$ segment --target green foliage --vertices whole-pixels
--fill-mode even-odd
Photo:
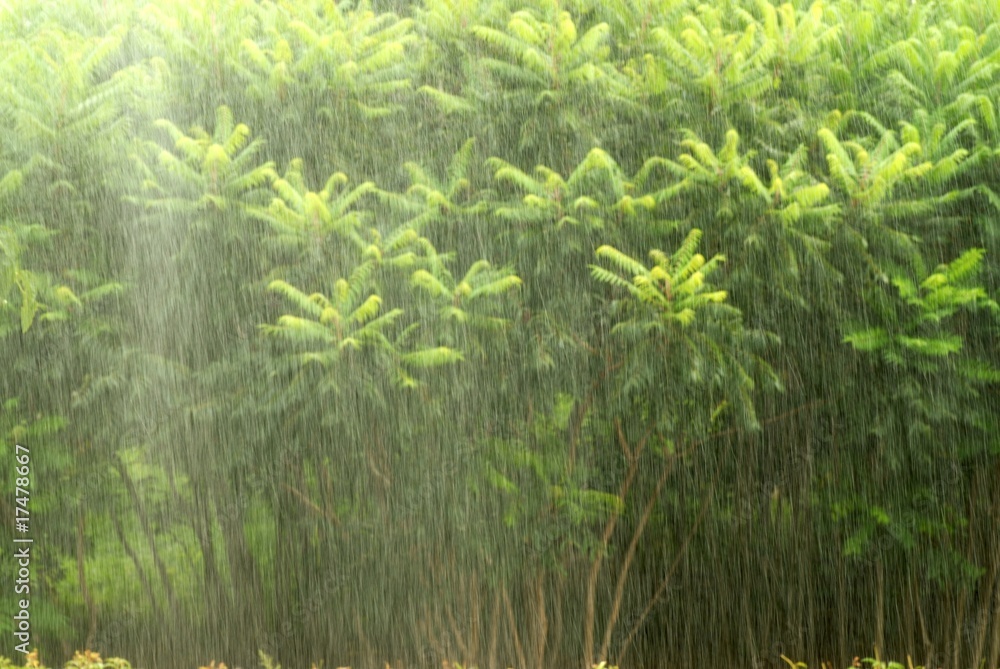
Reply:
[[[374,266],[370,261],[358,266],[349,279],[339,279],[334,283],[330,297],[317,293],[307,295],[284,281],[274,280],[268,288],[283,295],[305,313],[305,317],[287,314],[280,317],[275,325],[261,325],[263,333],[309,348],[299,356],[302,364],[318,363],[324,367],[336,365],[351,351],[373,350],[389,357],[391,369],[382,368],[383,373],[393,373],[403,387],[414,387],[418,383],[411,375],[414,370],[448,365],[463,360],[460,352],[445,346],[412,348],[410,340],[417,323],[403,328],[404,309],[397,308],[382,312],[382,297],[373,293],[363,298],[367,278]]]
[[[551,414],[537,416],[526,440],[495,441],[487,446],[490,458],[484,463],[483,476],[484,483],[500,494],[503,506],[503,523],[519,533],[545,561],[556,561],[561,552],[573,547],[591,554],[596,548],[595,540],[580,530],[594,523],[605,522],[609,517],[624,512],[624,501],[614,494],[590,488],[587,481],[594,474],[585,468],[571,467],[561,439],[568,427],[575,402],[570,395],[561,394],[556,397]]]
[[[40,30],[26,40],[3,63],[6,72],[20,72],[20,78],[6,78],[2,89],[4,114],[12,121],[10,128],[16,132],[8,141],[22,160],[53,175],[51,188],[75,189],[73,168],[78,166],[82,151],[90,143],[117,141],[117,132],[126,121],[125,110],[135,102],[136,86],[146,84],[138,68],[111,69],[109,65],[122,47],[127,27],[119,25],[103,36],[84,36],[53,26]]]
[[[264,667],[307,662],[305,647],[352,667],[391,657],[416,665],[430,654],[480,666],[651,665],[663,656],[761,664],[760,641],[780,639],[802,657],[834,657],[834,639],[898,647],[916,611],[922,641],[950,652],[946,664],[990,663],[997,563],[998,349],[997,116],[1000,13],[989,3],[834,0],[820,3],[629,1],[390,0],[71,2],[59,7],[21,0],[0,11],[0,268],[1,432],[37,452],[38,560],[32,563],[40,647],[58,652],[122,622],[117,639],[144,664],[226,654],[247,667],[260,637]],[[690,602],[707,584],[731,599]],[[875,582],[877,606],[851,607]],[[114,666],[84,653],[71,666]],[[719,638],[703,658],[691,639]]]
[[[522,284],[522,280],[508,270],[493,269],[487,261],[481,260],[472,265],[461,279],[456,281],[443,265],[438,265],[436,274],[424,269],[416,270],[411,279],[414,286],[420,288],[440,305],[440,315],[443,321],[449,321],[481,328],[498,328],[509,324],[509,320],[490,314],[497,309],[491,303],[495,303],[495,297],[512,291]]]
[[[333,301],[318,293],[307,296],[292,286],[282,281],[273,281],[268,289],[282,294],[312,318],[308,319],[289,315],[282,316],[276,326],[263,326],[266,333],[300,341],[314,341],[329,345],[337,351],[326,354],[334,356],[346,348],[359,350],[366,344],[389,344],[383,333],[403,312],[397,308],[379,316],[382,299],[373,293],[362,301],[362,284],[370,266],[363,265],[356,269],[350,280],[340,279],[334,284]],[[322,354],[311,354],[303,361],[331,362],[334,358],[316,356]]]
[[[19,324],[22,333],[26,333],[31,326],[40,307],[37,298],[39,280],[28,270],[22,268],[20,261],[22,247],[33,240],[38,242],[45,232],[40,226],[29,226],[12,222],[4,222],[0,227],[0,292],[0,300],[5,312],[16,311],[19,315]],[[0,198],[18,189],[22,179],[19,171],[10,171],[0,182]],[[20,301],[20,308],[8,300],[16,287]],[[9,329],[9,321],[6,317],[2,327],[5,334]]]
[[[264,30],[259,39],[244,38],[241,42],[239,67],[251,97],[283,104],[290,99],[333,100],[333,105],[319,107],[316,111],[341,124],[344,104],[349,104],[365,118],[385,116],[398,109],[391,101],[392,93],[409,88],[405,60],[407,49],[417,38],[411,33],[412,21],[360,8],[346,10],[333,3],[274,6],[269,3],[261,11]]]
[[[494,212],[497,216],[522,223],[549,224],[558,229],[565,225],[583,226],[601,228],[607,218],[620,217],[620,211],[633,216],[637,209],[651,209],[654,205],[653,199],[646,195],[637,198],[631,195],[635,186],[626,179],[619,166],[608,153],[595,147],[566,178],[544,165],[537,166],[533,177],[499,158],[491,158],[488,163],[495,170],[494,177],[497,182],[510,184],[525,193],[520,207],[497,207]]]
[[[409,174],[412,185],[407,189],[407,195],[413,197],[421,211],[409,223],[417,231],[428,225],[434,225],[448,220],[461,219],[483,212],[486,203],[474,201],[469,172],[476,144],[475,138],[469,138],[453,156],[442,179],[428,173],[425,169],[415,162],[406,162],[403,166]]]
[[[982,287],[971,282],[981,270],[985,249],[970,249],[949,264],[943,264],[917,285],[904,277],[893,278],[893,284],[898,292],[898,306],[887,314],[890,325],[873,327],[847,332],[843,341],[859,351],[878,353],[888,364],[900,367],[910,365],[927,372],[936,369],[936,365],[927,359],[943,358],[959,353],[963,346],[963,336],[948,331],[946,321],[962,310],[988,309],[994,312],[1000,311],[1000,306],[989,298]]]
[[[288,166],[284,178],[272,173],[272,187],[278,197],[273,198],[269,209],[259,212],[272,226],[278,242],[297,248],[309,247],[317,240],[324,240],[332,235],[354,240],[358,244],[362,243],[357,236],[364,222],[362,213],[355,205],[361,198],[375,190],[373,182],[366,182],[350,190],[346,188],[348,177],[340,172],[331,175],[320,192],[308,191],[302,172],[302,160],[295,160]]]
[[[518,124],[505,132],[517,133],[519,150],[542,158],[543,163],[565,165],[569,155],[563,151],[553,151],[552,142],[564,143],[564,149],[585,148],[598,143],[595,132],[614,119],[609,113],[613,109],[626,110],[628,106],[626,82],[610,60],[609,27],[606,23],[597,23],[585,28],[556,2],[546,2],[535,8],[527,8],[511,13],[502,26],[476,25],[469,30],[486,48],[487,52],[477,65],[482,82],[476,93],[490,111]],[[492,89],[503,90],[503,96],[490,95]]]
[[[717,255],[707,262],[702,254],[694,253],[701,235],[701,230],[692,230],[682,245],[671,257],[658,250],[650,251],[650,257],[657,263],[650,269],[610,246],[600,246],[596,252],[597,256],[606,260],[627,275],[631,274],[631,280],[598,266],[590,267],[594,278],[605,283],[627,289],[637,302],[654,311],[660,317],[653,320],[632,320],[627,327],[648,331],[653,330],[660,331],[672,321],[687,327],[695,320],[696,312],[707,305],[722,303],[726,298],[726,291],[710,291],[704,279],[725,259]],[[619,330],[624,325],[620,323],[614,327]]]
[[[144,185],[146,206],[160,210],[167,214],[196,215],[208,212],[224,212],[232,206],[246,207],[245,199],[264,185],[273,173],[273,163],[254,164],[263,144],[260,140],[249,141],[251,130],[242,123],[236,124],[229,107],[221,106],[216,110],[214,131],[211,135],[201,127],[193,127],[187,135],[166,119],[157,120],[155,126],[165,131],[174,144],[173,151],[162,149],[155,143],[149,143],[151,156],[155,152],[157,166],[167,183],[158,182],[152,168],[140,165],[147,176]],[[195,219],[197,225],[207,225],[199,217]]]
[[[772,69],[768,67],[780,40],[759,38],[757,21],[749,23],[743,31],[728,32],[723,25],[723,11],[703,5],[697,14],[689,14],[682,19],[683,29],[677,37],[671,28],[664,26],[654,29],[653,36],[662,55],[662,64],[670,69],[673,80],[688,80],[687,86],[703,101],[705,113],[712,114],[718,109],[727,110],[743,99],[755,99],[774,86]],[[773,6],[766,20],[771,26],[771,33],[776,32]]]

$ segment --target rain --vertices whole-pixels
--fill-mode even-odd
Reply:
[[[1000,120],[1000,5],[966,0],[348,0],[0,0],[0,603],[0,667],[91,669],[407,668],[480,669],[1000,669]]]

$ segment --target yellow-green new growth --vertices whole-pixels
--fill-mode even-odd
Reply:
[[[702,234],[700,230],[693,229],[678,250],[671,257],[659,250],[652,250],[649,255],[655,264],[648,269],[644,264],[609,245],[603,245],[596,250],[596,255],[617,268],[617,272],[595,265],[591,266],[592,277],[600,281],[626,290],[640,303],[653,307],[664,322],[673,321],[687,327],[694,321],[697,310],[708,304],[725,302],[727,295],[725,290],[709,290],[704,278],[724,261],[724,256],[718,255],[707,261],[701,254],[694,252]]]
[[[165,131],[174,143],[173,150],[163,149],[153,142],[149,146],[157,151],[156,160],[162,171],[161,175],[155,174],[151,166],[139,163],[146,176],[144,187],[153,195],[144,201],[146,207],[189,214],[210,211],[226,212],[231,208],[239,210],[246,209],[246,195],[267,183],[274,173],[272,163],[255,164],[256,155],[263,145],[261,140],[249,141],[251,130],[243,123],[235,123],[231,110],[224,105],[216,109],[216,122],[213,134],[198,126],[185,133],[169,120],[161,119],[155,122],[155,126]]]

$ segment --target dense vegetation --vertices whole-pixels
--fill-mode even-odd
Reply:
[[[87,647],[149,667],[198,666],[213,657],[250,667],[259,647],[287,666],[392,666],[581,667],[605,660],[624,666],[780,666],[780,655],[843,666],[867,651],[950,669],[1000,667],[1000,349],[998,345],[1000,10],[995,2],[850,0],[775,5],[766,0],[541,0],[324,1],[164,0],[152,2],[0,2],[0,421],[0,514],[14,517],[13,444],[32,450],[33,633],[49,665]],[[11,547],[13,527],[4,522],[0,544]]]

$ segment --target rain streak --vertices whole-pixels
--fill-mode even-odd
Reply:
[[[1000,669],[1000,4],[985,0],[364,0],[0,0],[0,669],[308,669]]]

